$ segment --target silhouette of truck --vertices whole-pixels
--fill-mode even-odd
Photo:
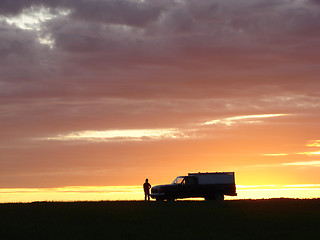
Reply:
[[[152,187],[150,196],[158,201],[162,201],[164,200],[173,201],[179,198],[185,198],[202,197],[208,200],[224,200],[224,195],[233,196],[237,196],[236,189],[235,181],[234,172],[208,172],[204,173],[198,172],[200,173],[188,173],[188,176],[178,176],[171,184],[163,185],[159,185]]]

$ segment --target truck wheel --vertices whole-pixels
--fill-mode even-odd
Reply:
[[[219,201],[223,201],[224,199],[224,194],[222,192],[218,192],[216,193],[214,199],[215,197],[215,200]]]
[[[167,198],[167,202],[174,202],[176,200],[173,198]]]
[[[162,202],[164,199],[160,197],[157,197],[156,200],[158,202]]]
[[[205,198],[206,201],[223,201],[224,199],[224,194],[222,192],[219,192],[215,193],[213,195],[207,196]]]
[[[205,201],[215,201],[216,200],[215,196],[207,196],[209,197],[205,197]]]

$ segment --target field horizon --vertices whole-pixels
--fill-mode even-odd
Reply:
[[[0,203],[0,210],[2,217],[0,221],[0,227],[2,239],[150,239],[182,239],[202,238],[217,239],[312,239],[318,236],[318,227],[320,223],[320,199],[297,199],[280,198],[276,199],[242,200],[229,200],[221,202],[209,201],[190,201],[160,202],[152,201],[148,202],[136,200],[130,201],[87,201],[65,202],[49,202],[45,201],[26,203]]]
[[[147,204],[151,202],[155,202],[161,204],[154,199],[150,199],[150,201],[146,201],[142,199],[137,200],[135,199],[131,200],[121,199],[116,200],[110,199],[112,200],[45,200],[24,202],[22,201],[4,202],[0,202],[0,205],[13,204],[27,204],[48,203],[101,203],[106,202],[104,203],[113,202],[125,203],[136,202],[142,202]],[[245,199],[224,199],[222,203],[225,202],[230,202],[251,201],[286,201],[284,200],[293,201],[297,201],[318,200],[320,203],[320,198],[296,198],[282,197],[278,197],[280,198],[275,198]],[[207,202],[215,204],[221,204],[221,202],[212,200],[211,201],[207,201],[203,198],[186,198],[184,199],[176,199],[172,202]],[[161,201],[163,202],[167,202],[166,199],[165,201]]]

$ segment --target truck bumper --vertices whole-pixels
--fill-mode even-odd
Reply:
[[[152,193],[150,194],[151,198],[163,197],[165,194],[166,193]]]
[[[237,193],[233,193],[229,194],[225,194],[225,195],[230,196],[237,196]]]

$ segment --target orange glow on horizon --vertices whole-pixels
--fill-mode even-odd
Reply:
[[[143,200],[144,194],[141,186],[69,186],[71,187],[51,188],[16,188],[0,189],[1,203],[11,202],[23,202],[46,201],[106,201],[129,200]],[[313,198],[320,198],[320,184],[301,184],[297,185],[251,185],[246,186],[242,185],[237,185],[237,197],[226,196],[226,200],[255,199],[282,198],[298,198],[302,199]],[[200,197],[195,200],[202,200]]]

